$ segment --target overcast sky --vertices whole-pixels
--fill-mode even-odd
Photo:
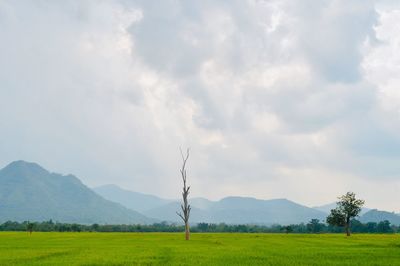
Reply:
[[[179,147],[191,147],[188,182],[192,185],[192,195],[216,199],[230,195],[251,196],[264,199],[286,198],[311,206],[334,202],[337,196],[351,190],[365,200],[368,207],[400,212],[400,1],[338,0],[273,0],[131,1],[28,1],[0,0],[0,167],[19,159],[36,162],[53,172],[74,174],[90,187],[111,183],[133,190],[173,198],[179,197],[181,188]]]

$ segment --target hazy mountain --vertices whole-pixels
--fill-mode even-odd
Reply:
[[[36,164],[17,160],[0,170],[0,223],[9,220],[22,221],[26,220],[39,221],[51,219],[62,222],[91,223],[153,223],[156,219],[173,222],[182,222],[175,212],[180,210],[180,204],[178,200],[171,200],[122,189],[114,185],[108,185],[95,188],[96,193],[81,183],[79,179],[72,175],[62,175],[49,172]],[[307,222],[314,218],[324,221],[330,210],[337,205],[334,203],[312,208],[307,207],[285,199],[262,200],[248,197],[227,197],[217,201],[211,201],[204,198],[190,198],[189,201],[192,206],[191,217],[191,223],[206,222],[212,223],[245,224],[286,224]],[[393,224],[400,224],[400,216],[394,213],[363,208],[363,213],[359,219],[363,222],[376,222],[388,220]],[[142,211],[148,218],[134,210]]]
[[[276,223],[285,224],[307,222],[314,218],[325,220],[326,213],[300,205],[285,199],[265,200],[261,200],[253,198],[239,197],[228,197],[216,202],[195,198],[189,202],[194,206],[191,213],[191,222],[196,223],[200,222],[238,224],[245,224],[249,223],[256,224],[272,224]],[[180,222],[180,218],[176,215],[176,211],[180,210],[179,202],[175,202],[144,212],[145,215],[156,218],[160,220],[164,220],[176,222]],[[201,209],[195,205],[200,203],[203,203]]]
[[[322,212],[293,202],[286,199],[261,200],[247,197],[227,197],[215,203],[210,209],[212,220],[214,222],[221,222],[225,221],[231,223],[246,223],[267,224],[271,224],[275,223],[284,224],[307,222],[314,218],[325,220],[326,214]]]
[[[192,207],[190,219],[192,223],[204,222],[215,223],[219,223],[223,222],[231,224],[247,223],[262,224],[269,224],[278,223],[285,224],[307,222],[314,218],[325,220],[327,213],[301,205],[285,199],[261,200],[253,198],[239,197],[227,197],[217,201],[213,201],[203,198],[190,198],[189,201]],[[120,188],[114,185],[107,185],[93,189],[99,194],[108,199],[119,203],[133,210],[139,211],[148,217],[171,222],[181,222],[180,217],[175,213],[181,209],[179,200],[168,200],[154,196],[126,190]]]
[[[327,214],[329,214],[331,209],[337,208],[336,207],[336,202],[332,202],[334,203],[331,203],[319,206],[314,207],[312,208],[323,212]]]
[[[148,223],[154,221],[136,212],[128,209],[119,204],[106,200],[81,183],[79,179],[72,175],[62,175],[49,172],[37,164],[20,161],[16,161],[3,168],[0,172],[0,221],[12,220],[17,221],[22,221],[26,220],[35,221],[39,221],[52,219],[56,221],[65,222],[88,223]]]
[[[158,210],[164,213],[166,211],[159,209],[159,207],[173,206],[177,206],[171,214],[176,215],[175,212],[179,207],[179,200],[175,199],[176,200],[161,198],[153,195],[136,192],[120,188],[119,186],[111,184],[93,188],[94,191],[106,199],[119,203],[124,206],[130,209],[138,211],[145,214],[148,210],[155,217],[161,216],[154,213]],[[200,210],[209,208],[214,202],[204,198],[199,197],[195,198],[191,198],[190,201],[191,206]]]
[[[329,214],[332,209],[336,208],[337,204],[338,203],[335,202],[331,203],[319,206],[317,206],[312,208],[326,213],[327,214]],[[360,215],[362,215],[371,210],[371,209],[364,207],[363,207],[360,213]]]
[[[172,202],[165,205],[149,210],[145,211],[144,214],[149,217],[155,218],[159,220],[171,222],[181,223],[182,221],[180,217],[175,213],[181,210],[180,203],[178,202]],[[200,222],[210,221],[209,212],[205,210],[192,206],[190,217],[190,222],[194,224]]]
[[[115,185],[105,185],[99,187],[93,188],[94,191],[106,199],[117,202],[130,209],[141,212],[159,207],[167,204],[173,201],[171,200],[163,199],[159,197],[155,196],[127,190],[121,188]]]
[[[211,206],[216,203],[213,201],[211,201],[205,198],[198,197],[196,198],[191,198],[190,201],[190,205],[199,209],[204,210],[205,210],[211,207]]]
[[[364,223],[369,222],[378,222],[382,221],[387,220],[392,224],[396,225],[400,225],[400,215],[396,214],[393,212],[382,211],[374,209],[367,212],[359,218],[360,221]]]

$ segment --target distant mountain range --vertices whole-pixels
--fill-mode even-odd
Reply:
[[[219,223],[223,222],[231,224],[247,223],[260,224],[272,224],[277,223],[284,224],[306,222],[314,218],[324,220],[326,216],[324,212],[295,203],[286,199],[262,200],[246,197],[227,197],[217,201],[212,201],[202,198],[193,198],[189,200],[192,206],[191,217],[191,223],[205,222],[212,223]],[[107,185],[93,189],[98,193],[105,198],[122,204],[127,207],[131,207],[141,211],[146,216],[171,222],[181,222],[176,213],[180,208],[180,203],[176,200],[169,200],[122,189],[114,185]]]
[[[117,203],[112,202],[103,198],[81,183],[79,179],[72,175],[62,175],[49,172],[37,164],[23,161],[16,161],[3,168],[0,172],[0,223],[8,220],[17,221],[40,221],[52,219],[56,221],[90,224],[91,223],[151,223],[155,221],[135,211],[127,208]]]
[[[156,196],[135,192],[123,189],[115,185],[109,184],[111,185],[106,185],[94,188],[93,189],[94,191],[103,197],[112,201],[117,202],[126,207],[130,209],[142,212],[165,205],[173,201],[174,200],[169,200],[160,198]]]
[[[213,201],[203,198],[191,198],[190,203],[192,207],[191,221],[194,223],[202,222],[217,223],[223,222],[233,224],[243,223],[270,224],[276,223],[283,224],[306,222],[314,218],[319,219],[323,221],[332,208],[336,207],[336,203],[329,204],[317,207],[311,208],[295,203],[286,199],[262,200],[244,197],[228,197],[218,201]],[[109,200],[121,203],[127,207],[138,206],[137,210],[149,217],[171,222],[180,222],[180,218],[176,215],[176,211],[180,209],[180,205],[179,200],[164,199],[153,196],[122,189],[115,185],[106,185],[93,189],[98,193]],[[370,211],[368,208],[363,208],[362,215]],[[392,218],[390,221],[395,224],[396,220]],[[146,203],[151,201],[151,204]],[[370,218],[363,218],[368,220]],[[123,200],[120,200],[122,196]]]
[[[217,223],[224,222],[230,224],[246,224],[250,223],[257,224],[286,224],[307,222],[314,218],[324,221],[331,210],[336,207],[336,203],[332,203],[311,208],[296,203],[286,199],[263,200],[246,197],[227,197],[217,201],[213,201],[203,198],[191,198],[190,203],[192,207],[191,218],[192,223],[204,222],[213,223]],[[106,185],[93,189],[98,193],[107,199],[120,203],[128,207],[135,205],[140,207],[140,211],[146,216],[155,218],[162,221],[176,222],[180,222],[180,218],[175,214],[180,208],[180,204],[179,200],[164,199],[157,197],[140,193],[122,189],[115,185]],[[393,224],[400,225],[400,215],[393,213],[365,208],[363,208],[358,219],[363,222],[376,222],[387,220]],[[123,194],[123,201],[119,200]],[[149,205],[145,202],[153,202]],[[152,201],[155,197],[157,201]],[[139,198],[142,202],[138,203]]]
[[[201,208],[196,205],[196,198],[190,202],[193,206],[191,222],[195,223],[200,222],[219,223],[223,222],[231,224],[244,224],[248,223],[255,224],[276,224],[274,223],[285,224],[307,222],[314,218],[322,220],[327,216],[322,212],[300,205],[285,199],[263,200],[259,200],[254,198],[238,197],[228,197],[212,203],[208,206]],[[147,216],[163,220],[165,219],[176,222],[180,220],[173,211],[178,209],[180,203],[176,202],[144,212]]]
[[[363,215],[361,216],[359,220],[364,223],[369,222],[378,222],[386,220],[390,221],[391,224],[400,225],[400,215],[393,213],[394,212],[381,211],[374,209],[367,212]]]
[[[329,214],[332,209],[336,208],[336,202],[332,202],[334,203],[331,203],[324,205],[313,207],[315,209],[327,213],[325,214]],[[366,213],[371,210],[371,209],[363,207],[360,213],[360,215],[362,215]]]
[[[23,161],[16,161],[0,170],[0,223],[8,220],[17,221],[41,221],[51,219],[55,221],[64,222],[89,224],[93,223],[110,224],[146,224],[163,221],[181,223],[180,218],[175,214],[180,208],[179,200],[165,199],[155,196],[126,190],[114,185],[107,185],[91,189],[86,186],[75,176],[51,173],[37,164]],[[192,209],[190,221],[194,224],[199,222],[237,224],[283,224],[305,223],[315,218],[324,221],[330,210],[335,207],[335,203],[312,208],[298,204],[286,199],[263,200],[247,197],[227,197],[215,202],[204,198],[189,198]],[[400,216],[394,213],[375,210],[370,210],[365,208],[359,220],[363,222],[388,220],[393,224],[400,224]]]

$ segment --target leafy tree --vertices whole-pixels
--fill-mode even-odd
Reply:
[[[306,226],[308,231],[313,233],[317,233],[321,232],[324,226],[324,224],[320,223],[321,222],[317,219],[312,219]]]
[[[26,226],[28,233],[29,231],[30,236],[31,235],[34,227],[34,223],[32,223],[28,221],[27,224],[27,228]]]
[[[98,231],[99,227],[99,224],[95,223],[93,224],[92,225],[93,231]]]
[[[289,225],[287,226],[285,226],[280,229],[282,230],[287,234],[293,232],[293,227]]]
[[[351,232],[355,232],[360,233],[366,232],[366,225],[355,219],[352,219],[351,222]]]
[[[75,232],[81,232],[81,228],[79,224],[72,224],[71,226],[71,230]]]
[[[377,224],[377,231],[384,233],[393,233],[393,230],[389,221],[385,220],[386,221],[382,221]]]
[[[207,223],[199,223],[198,222],[197,227],[200,232],[207,232],[209,228],[209,224]]]
[[[375,222],[369,222],[365,224],[366,228],[366,232],[371,233],[373,233],[377,231],[377,223]]]
[[[351,192],[347,192],[346,194],[338,198],[337,207],[331,210],[331,212],[327,218],[327,223],[334,226],[345,227],[347,237],[350,236],[350,227],[351,223],[350,222],[352,218],[356,217],[360,213],[361,209],[364,204],[364,200],[356,199],[355,193]]]

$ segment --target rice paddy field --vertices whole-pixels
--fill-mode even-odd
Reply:
[[[349,237],[339,234],[251,234],[219,233],[203,233],[191,234],[191,241],[184,241],[184,234],[176,233],[53,233],[35,232],[31,235],[24,232],[0,232],[0,265],[400,265],[400,236],[395,234],[389,235],[376,235],[356,234]]]

